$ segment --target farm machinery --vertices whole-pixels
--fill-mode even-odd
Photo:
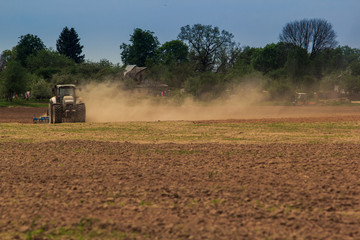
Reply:
[[[296,92],[294,99],[293,103],[292,101],[293,106],[299,106],[314,105],[317,103],[318,99],[318,97],[316,92],[308,94],[309,93],[303,93]]]
[[[60,85],[56,85],[53,89],[54,96],[50,99],[48,113],[48,121],[53,124],[57,123],[68,122],[85,122],[86,116],[86,110],[85,105],[82,100],[77,94],[77,90],[75,85],[71,84],[64,84]]]
[[[293,103],[294,106],[303,105],[307,105],[308,103],[307,97],[307,93],[296,93],[295,96]]]

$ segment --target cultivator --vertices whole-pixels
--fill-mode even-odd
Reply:
[[[33,117],[33,123],[49,123],[49,117],[45,116],[41,117]]]

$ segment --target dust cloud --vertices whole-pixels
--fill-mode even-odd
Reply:
[[[184,120],[216,120],[239,119],[281,118],[298,117],[328,116],[334,114],[334,109],[322,108],[322,112],[319,112],[319,107],[268,106],[263,106],[253,103],[258,103],[265,95],[248,86],[235,87],[229,92],[225,92],[224,95],[216,100],[208,102],[198,102],[189,97],[182,100],[181,105],[170,97],[146,97],[135,92],[122,90],[121,86],[111,83],[101,83],[99,84],[90,84],[83,86],[80,95],[86,104],[87,118],[87,122],[112,122],[135,121],[161,121]]]
[[[146,97],[133,91],[125,91],[118,85],[111,83],[101,83],[97,84],[89,84],[81,87],[80,95],[85,103],[87,111],[87,122],[108,122],[131,121],[144,121],[187,120],[198,120],[221,119],[238,118],[239,116],[244,117],[244,114],[249,112],[249,104],[259,97],[255,95],[245,98],[238,94],[234,94],[224,97],[220,100],[205,103],[195,101],[189,97],[182,100],[181,104],[169,97]]]

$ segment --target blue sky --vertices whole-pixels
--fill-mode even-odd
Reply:
[[[152,31],[161,43],[176,39],[181,27],[187,25],[199,24],[213,25],[233,33],[235,41],[243,46],[262,47],[269,43],[278,42],[278,37],[284,25],[289,22],[306,18],[322,18],[331,23],[338,36],[337,39],[340,45],[348,45],[354,48],[360,48],[360,0],[100,0],[0,0],[0,51],[10,49],[17,44],[20,36],[29,33],[39,36],[47,47],[56,49],[56,41],[65,26],[74,27],[79,35],[81,44],[84,45],[83,52],[87,60],[96,61],[107,59],[114,63],[121,63],[119,46],[123,43],[128,43],[130,36],[135,28]]]

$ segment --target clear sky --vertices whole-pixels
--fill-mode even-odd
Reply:
[[[228,31],[234,35],[234,40],[244,46],[263,47],[267,44],[278,42],[279,35],[284,25],[289,22],[306,18],[322,18],[331,23],[337,35],[337,39],[340,45],[348,45],[354,48],[360,48],[360,0],[0,0],[0,51],[10,49],[17,44],[20,36],[30,33],[36,35],[42,39],[46,47],[56,49],[56,42],[64,26],[74,27],[80,38],[80,43],[84,46],[83,51],[86,60],[95,61],[107,59],[114,63],[121,63],[119,46],[123,43],[129,43],[129,38],[135,28],[152,31],[162,44],[168,41],[177,39],[181,26],[197,24],[212,25]]]

